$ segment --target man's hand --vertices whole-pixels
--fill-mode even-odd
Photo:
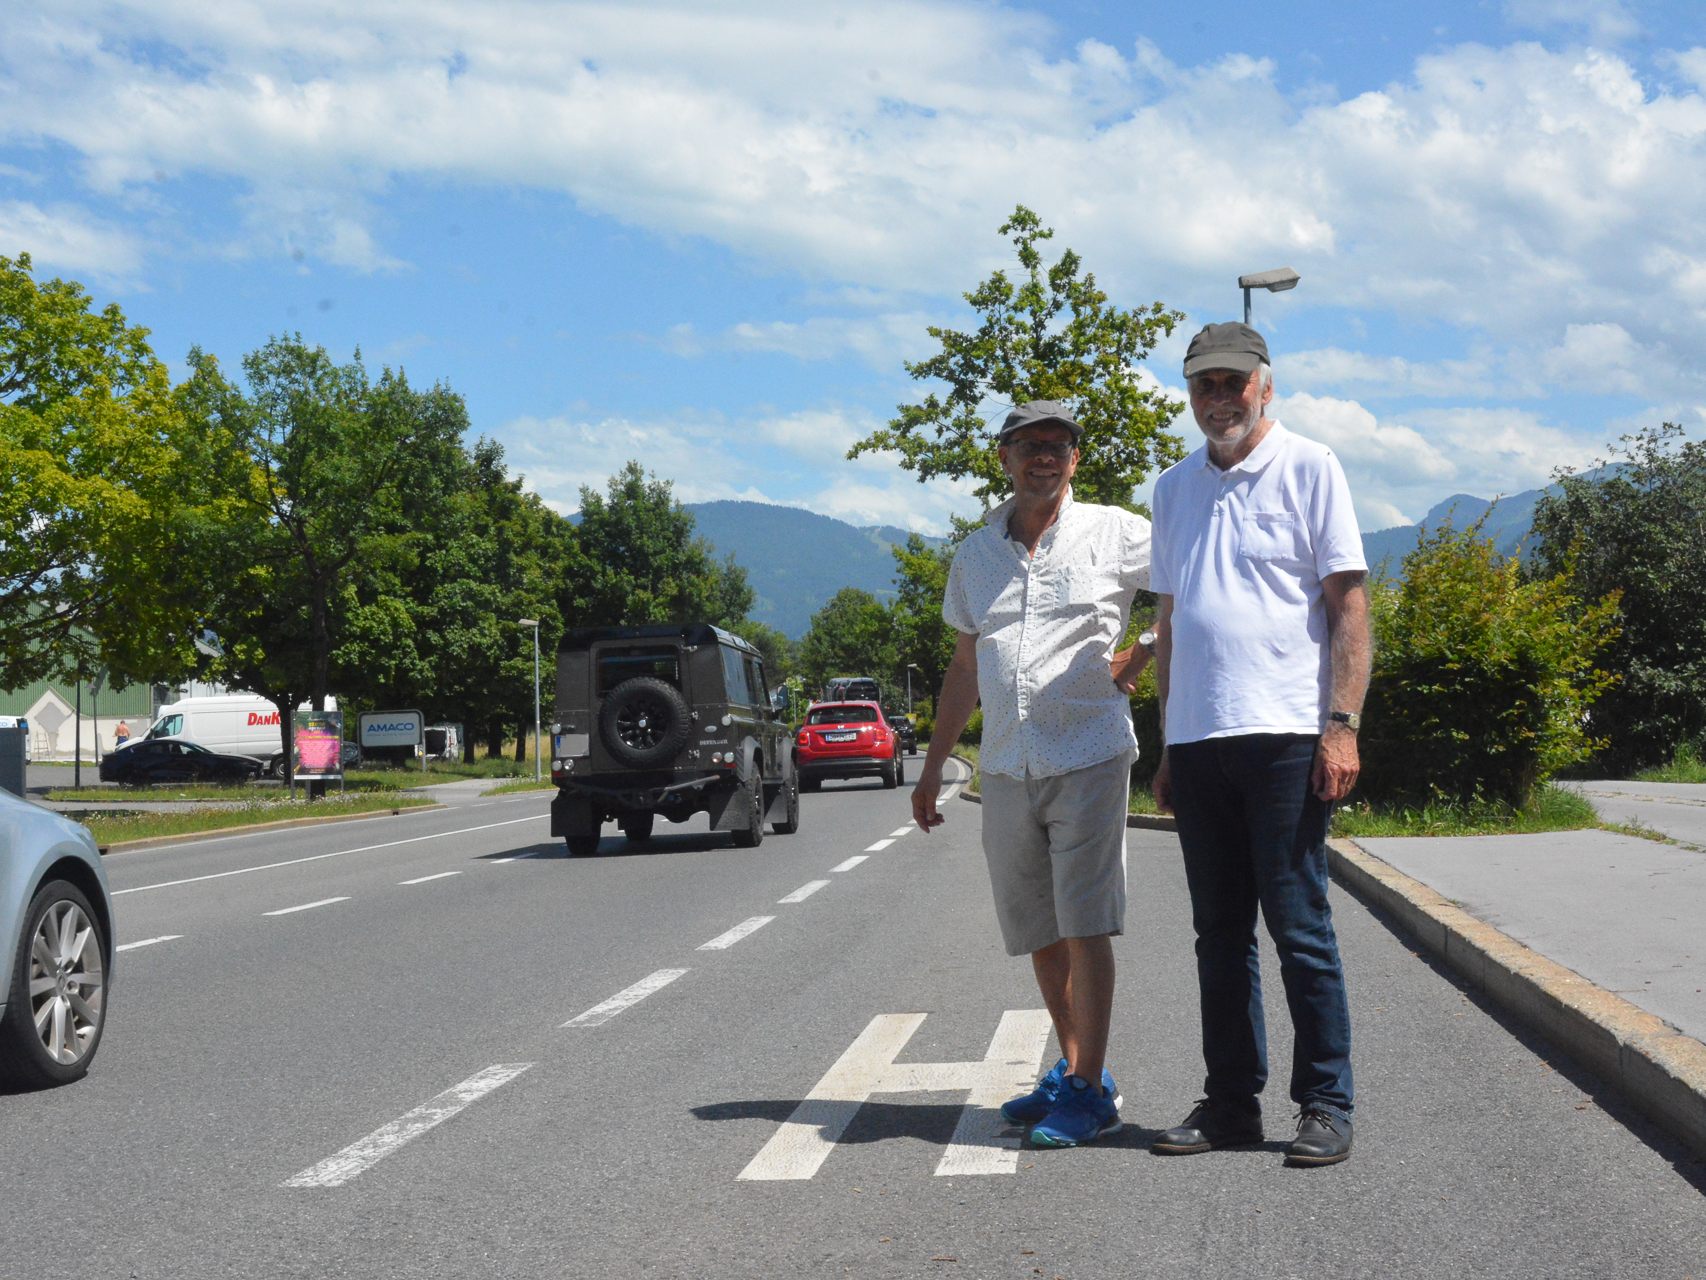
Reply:
[[[1163,813],[1172,813],[1170,770],[1169,757],[1163,747],[1158,767],[1151,783],[1151,788],[1158,810]]]
[[[911,800],[914,820],[927,835],[933,827],[943,824],[945,817],[936,809],[942,783],[940,766],[933,768],[926,763],[913,790]]]
[[[1151,651],[1135,644],[1114,654],[1110,662],[1112,679],[1121,692],[1129,696],[1134,693],[1140,675],[1152,657]]]
[[[1339,722],[1330,722],[1319,741],[1311,777],[1312,789],[1320,800],[1330,803],[1343,799],[1353,789],[1360,770],[1360,762],[1356,731]]]

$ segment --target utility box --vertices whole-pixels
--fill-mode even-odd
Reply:
[[[27,728],[20,726],[0,727],[0,788],[24,798],[26,782]]]

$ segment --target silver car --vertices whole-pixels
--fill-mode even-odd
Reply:
[[[29,1088],[69,1083],[85,1074],[101,1040],[112,968],[112,907],[106,873],[95,843],[85,827],[0,790],[0,1086]]]

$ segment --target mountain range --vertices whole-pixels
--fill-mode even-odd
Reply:
[[[859,526],[803,509],[746,501],[718,501],[683,505],[695,520],[697,533],[714,547],[719,558],[730,554],[745,571],[757,598],[751,616],[796,640],[806,635],[812,616],[842,587],[859,587],[885,602],[894,598],[896,566],[891,549],[905,542],[909,531],[892,526]],[[1502,555],[1521,555],[1539,500],[1557,489],[1553,486],[1490,500],[1464,494],[1453,495],[1436,504],[1418,524],[1397,526],[1364,534],[1364,553],[1374,573],[1397,577],[1403,557],[1416,546],[1421,533],[1447,523],[1461,528],[1485,516],[1483,531]],[[945,539],[927,538],[927,542],[939,546]]]

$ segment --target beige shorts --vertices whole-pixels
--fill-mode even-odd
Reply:
[[[1030,954],[1063,938],[1122,934],[1126,899],[1125,824],[1133,756],[1125,753],[1103,762],[1055,776],[1025,779],[988,773],[982,779],[982,837],[998,918],[1008,954]]]

